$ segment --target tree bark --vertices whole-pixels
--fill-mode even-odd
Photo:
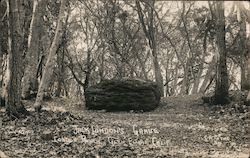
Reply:
[[[200,81],[202,77],[202,73],[204,72],[204,65],[205,59],[205,55],[203,55],[202,60],[199,66],[199,69],[197,75],[194,76],[194,81],[193,88],[191,93],[194,94],[200,93],[199,92],[199,87],[201,86],[199,86],[201,82]]]
[[[250,55],[248,54],[247,66],[248,70],[248,75],[249,73],[248,79],[248,83],[250,83]],[[246,101],[247,104],[250,105],[250,89],[248,89],[248,95]],[[249,47],[248,51],[249,49],[250,51],[250,39],[248,39]]]
[[[36,111],[40,111],[42,107],[41,106],[44,94],[48,88],[53,72],[53,70],[56,60],[55,61],[56,52],[60,43],[61,38],[62,36],[63,28],[63,24],[64,16],[66,5],[66,0],[61,0],[60,11],[58,17],[57,26],[52,44],[49,50],[49,54],[48,57],[43,73],[40,85],[39,86],[38,93],[37,95],[35,105],[34,103],[35,109]]]
[[[188,58],[186,63],[184,67],[183,66],[184,71],[184,75],[182,83],[181,88],[180,94],[184,95],[188,95],[189,94],[190,82],[190,75],[191,75],[190,73],[191,61],[192,63],[191,58]]]
[[[19,12],[22,12],[21,11],[18,4],[16,0],[9,0],[8,3],[9,10],[8,15],[8,35],[9,37],[8,50],[7,67],[5,79],[6,79],[4,91],[5,103],[6,107],[6,111],[8,115],[15,118],[18,118],[22,115],[28,114],[25,108],[21,102],[21,67],[20,63],[21,57],[21,52],[20,52],[22,45],[21,46],[22,34],[21,27],[19,19]]]
[[[225,24],[224,5],[224,1],[219,1],[215,3],[216,7],[216,23],[217,27],[216,32],[217,41],[217,45],[219,53],[219,59],[217,65],[216,83],[215,92],[215,103],[218,104],[225,104],[229,103],[229,97],[228,88],[229,90],[228,78],[227,65],[226,61],[227,57],[225,41]]]
[[[60,97],[62,90],[63,87],[62,87],[64,83],[64,79],[63,77],[65,74],[65,70],[64,59],[65,55],[63,54],[65,54],[64,49],[64,44],[66,43],[62,42],[63,43],[63,47],[62,49],[64,50],[60,50],[63,52],[58,52],[57,55],[57,62],[58,68],[57,79],[57,83],[58,83],[55,91],[55,95],[56,97]]]
[[[215,62],[214,64],[215,58],[213,55],[212,61],[209,63],[209,66],[207,70],[206,74],[199,90],[199,94],[200,93],[204,94],[206,91],[207,87],[211,82],[213,79],[215,75],[215,70],[214,72],[215,66]]]
[[[87,57],[86,70],[85,77],[84,88],[84,92],[86,92],[86,90],[89,86],[90,77],[91,73],[91,56],[90,52],[91,54],[90,50],[87,50]]]
[[[63,85],[64,87],[65,92],[66,90],[64,85],[65,85],[64,79],[65,71],[65,62],[64,64],[65,58],[65,54],[67,45],[66,32],[66,27],[68,19],[68,15],[67,15],[65,27],[64,26],[64,31],[62,37],[62,41],[58,49],[57,56],[57,61],[58,69],[57,80],[58,84],[56,88],[55,95],[56,97],[60,97],[61,93],[63,89]]]
[[[200,80],[203,72],[203,63],[201,63],[202,66],[199,66],[199,70],[198,71],[197,76],[195,76],[194,81],[193,88],[191,93],[193,94],[197,94],[198,92],[199,87],[200,83]]]
[[[169,73],[168,75],[169,72],[167,66],[165,69],[165,81],[166,79],[165,88],[165,95],[166,97],[170,96],[169,87]],[[169,61],[169,60],[168,59],[168,61]],[[168,65],[168,64],[167,63],[167,65]]]
[[[247,49],[248,47],[247,51],[248,49],[247,56],[247,81],[249,85],[250,85],[250,34],[248,34],[247,43]],[[250,11],[248,10],[247,18],[248,20],[247,19],[248,25],[248,31],[250,28]],[[246,101],[249,106],[250,104],[250,86],[248,88],[249,88],[248,91],[248,95]],[[250,5],[248,7],[250,10]],[[246,10],[245,11],[246,13]]]
[[[38,86],[37,75],[37,67],[39,59],[39,48],[40,36],[42,24],[42,19],[44,12],[46,4],[46,0],[34,0],[33,3],[33,8],[32,19],[30,24],[28,42],[28,48],[26,56],[26,68],[24,72],[23,83],[22,96],[24,99],[29,98],[32,93],[37,93]]]
[[[174,76],[173,74],[174,78],[174,81],[172,83],[171,96],[178,93],[177,86],[178,88],[178,78],[179,80],[178,75],[178,69],[179,71],[178,66],[176,66],[174,70],[174,74],[173,72]]]

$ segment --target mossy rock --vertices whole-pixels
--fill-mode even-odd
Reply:
[[[150,111],[154,109],[159,106],[160,98],[160,93],[155,82],[146,81],[138,79],[124,79],[118,80],[112,79],[114,80],[106,80],[88,88],[85,93],[86,105],[87,109],[97,110],[118,111],[128,111],[132,110],[139,111]]]

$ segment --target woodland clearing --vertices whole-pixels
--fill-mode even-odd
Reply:
[[[23,119],[19,119],[12,121],[8,120],[4,113],[4,109],[1,110],[1,127],[0,131],[1,137],[0,150],[10,157],[97,157],[181,157],[208,157],[249,158],[249,108],[242,112],[238,111],[235,103],[223,106],[211,106],[204,104],[200,97],[194,95],[188,96],[163,98],[161,101],[161,106],[153,112],[136,113],[132,111],[128,113],[124,112],[84,111],[82,106],[73,103],[69,100],[57,98],[45,103],[44,110],[38,114],[31,111],[31,115]],[[24,105],[31,107],[33,102],[27,101]]]

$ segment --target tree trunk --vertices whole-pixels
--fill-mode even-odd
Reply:
[[[161,73],[161,70],[157,55],[156,50],[156,46],[154,46],[153,50],[152,48],[153,61],[154,67],[155,79],[158,87],[160,91],[160,96],[163,97],[164,95],[164,90],[163,77]]]
[[[60,97],[62,90],[63,87],[62,87],[64,83],[64,78],[63,78],[65,74],[63,73],[65,73],[64,60],[64,42],[61,43],[63,43],[62,46],[63,44],[62,48],[63,46],[62,50],[63,48],[62,52],[58,52],[57,55],[57,62],[58,68],[57,81],[58,83],[55,91],[55,95],[56,97]]]
[[[105,62],[104,58],[105,60],[104,56],[105,58],[105,50],[106,49],[102,48],[101,56],[99,57],[101,57],[100,61],[101,59],[100,63],[99,70],[100,81],[104,80],[104,74]]]
[[[24,114],[28,114],[25,108],[21,102],[21,67],[20,63],[21,57],[21,52],[20,52],[22,45],[21,46],[22,35],[21,26],[19,22],[19,12],[20,12],[18,4],[16,0],[9,0],[8,3],[9,10],[8,14],[8,29],[9,27],[8,33],[9,37],[8,50],[7,67],[6,74],[6,80],[5,84],[4,93],[6,109],[7,114],[12,117],[17,117],[17,118]]]
[[[161,73],[161,70],[160,65],[158,59],[157,53],[156,38],[155,34],[154,17],[154,6],[155,2],[154,0],[149,2],[152,2],[150,3],[149,20],[150,22],[148,28],[149,28],[148,33],[150,37],[151,41],[151,46],[153,58],[154,69],[156,82],[160,91],[160,94],[162,98],[164,95],[164,90],[163,77]]]
[[[87,69],[85,75],[84,90],[85,93],[87,91],[85,90],[89,87],[89,83],[91,72],[91,55],[90,57],[91,53],[89,49],[87,52],[87,60],[86,67]]]
[[[178,86],[178,78],[179,80],[178,75],[178,69],[179,71],[178,66],[176,66],[174,70],[174,74],[173,72],[174,76],[173,74],[174,78],[174,81],[172,83],[171,96],[177,94],[178,92],[177,88]]]
[[[243,55],[241,55],[240,63],[241,77],[241,83],[240,87],[241,85],[241,90],[246,90],[248,89],[247,82],[247,71],[246,73],[247,69],[247,60],[245,56]]]
[[[248,47],[247,51],[248,49],[247,56],[247,83],[250,85],[250,33],[248,34],[247,43],[247,49]],[[249,106],[250,104],[250,86],[248,88],[248,95],[246,101]],[[249,13],[248,11],[249,14],[247,14],[248,16],[247,15],[248,22],[247,20],[248,24],[248,30],[250,30],[250,12],[248,9]],[[248,7],[250,10],[250,5]]]
[[[146,70],[145,64],[142,60],[138,53],[136,53],[136,56],[138,60],[139,64],[141,68],[142,76],[143,74],[143,79],[148,80],[148,78]]]
[[[209,66],[207,70],[206,74],[199,90],[199,93],[205,93],[208,85],[210,84],[213,79],[215,75],[214,68],[215,70],[215,65],[214,63],[215,57],[213,57],[211,63],[210,61]]]
[[[181,87],[181,91],[180,94],[184,95],[188,95],[189,93],[190,79],[189,81],[190,75],[190,68],[191,58],[188,58],[184,68],[184,75]]]
[[[165,88],[165,95],[166,97],[170,96],[169,87],[169,73],[168,75],[169,72],[167,66],[165,69],[165,81],[166,79]],[[168,59],[168,61],[169,61],[169,60]],[[168,67],[168,64],[167,65]]]
[[[163,77],[161,73],[161,69],[159,64],[157,54],[155,48],[156,50],[156,46],[153,50],[152,48],[153,59],[154,71],[155,75],[155,79],[158,87],[160,91],[160,96],[163,97],[164,95],[164,90]]]
[[[157,52],[156,39],[155,35],[154,16],[154,8],[155,0],[150,1],[148,2],[151,2],[146,4],[148,9],[147,10],[148,23],[145,23],[145,21],[141,6],[140,7],[140,2],[137,0],[136,1],[137,11],[139,18],[140,22],[142,25],[144,33],[145,34],[152,52],[154,69],[155,79],[158,87],[160,91],[161,97],[165,96],[164,95],[164,90],[163,77],[161,73],[161,70],[160,65],[158,59]],[[147,28],[146,26],[147,24]]]
[[[199,87],[200,83],[200,79],[202,75],[203,70],[203,66],[200,66],[199,70],[198,71],[197,76],[195,76],[194,81],[193,88],[191,93],[193,94],[197,94],[198,92]]]
[[[5,61],[4,57],[7,53],[6,46],[7,48],[7,43],[8,39],[7,41],[8,35],[7,27],[8,29],[7,25],[7,21],[6,19],[8,18],[5,18],[6,14],[5,15],[7,8],[6,4],[7,3],[4,2],[0,3],[0,18],[1,16],[0,25],[0,88],[2,87],[2,83],[3,79],[2,81],[4,74],[4,66],[6,61]],[[0,91],[0,95],[1,97],[1,93]]]
[[[28,50],[26,56],[26,62],[27,60],[26,68],[24,72],[22,95],[23,99],[29,98],[32,93],[37,93],[38,86],[37,75],[37,67],[39,59],[39,48],[40,36],[42,24],[42,19],[46,4],[46,0],[34,0],[33,3],[33,10],[32,19],[30,25],[30,29],[28,41]]]
[[[62,36],[61,49],[59,48],[57,54],[57,61],[58,69],[57,80],[58,84],[56,88],[55,95],[56,97],[60,97],[63,87],[63,85],[65,85],[64,81],[65,71],[65,66],[64,62],[65,58],[65,53],[67,44],[66,37],[66,28],[63,29],[65,29],[64,32]],[[66,20],[67,22],[68,17],[68,15]],[[65,25],[66,27],[66,24]],[[61,53],[60,51],[61,50]]]
[[[247,63],[248,61],[247,65],[248,73],[249,76],[248,77],[248,83],[250,83],[250,56],[248,53],[248,58]],[[247,105],[249,105],[250,107],[250,89],[248,89],[248,95],[246,101]],[[248,44],[249,49],[247,50],[250,50],[250,39],[248,39],[249,46]]]
[[[215,90],[215,103],[218,104],[225,104],[229,103],[229,97],[228,90],[229,86],[228,81],[228,76],[226,59],[227,57],[225,41],[225,24],[224,5],[224,1],[219,1],[215,3],[216,7],[216,20],[217,28],[216,32],[217,40],[217,45],[219,53],[219,59],[217,65],[216,85]]]
[[[44,94],[47,91],[49,83],[51,79],[53,73],[53,69],[56,61],[55,60],[56,52],[58,48],[61,38],[63,30],[63,26],[64,14],[66,6],[66,0],[61,0],[60,12],[59,13],[58,17],[57,26],[52,44],[49,50],[49,54],[48,57],[44,70],[42,77],[41,82],[39,86],[37,97],[36,96],[35,109],[36,111],[40,111],[42,107],[41,106]]]
[[[193,94],[197,94],[199,89],[200,82],[202,75],[202,74],[204,71],[204,65],[205,55],[203,55],[202,60],[199,66],[199,70],[198,71],[197,76],[195,76],[194,81],[193,88],[191,93]]]

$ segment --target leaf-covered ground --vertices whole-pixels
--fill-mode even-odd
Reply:
[[[0,116],[0,150],[10,157],[16,158],[31,157],[48,157],[83,158],[88,157],[93,158],[108,157],[162,157],[177,158],[192,157],[233,158],[249,158],[249,108],[241,105],[233,104],[225,106],[212,106],[204,105],[199,96],[184,96],[182,97],[174,97],[162,99],[160,108],[152,112],[140,113],[135,113],[132,111],[128,113],[124,112],[86,111],[81,105],[74,104],[70,100],[62,99],[56,99],[45,103],[45,110],[38,114],[32,112],[28,118],[11,121],[4,116],[4,109],[1,109]],[[25,102],[26,107],[31,107],[33,102]]]

